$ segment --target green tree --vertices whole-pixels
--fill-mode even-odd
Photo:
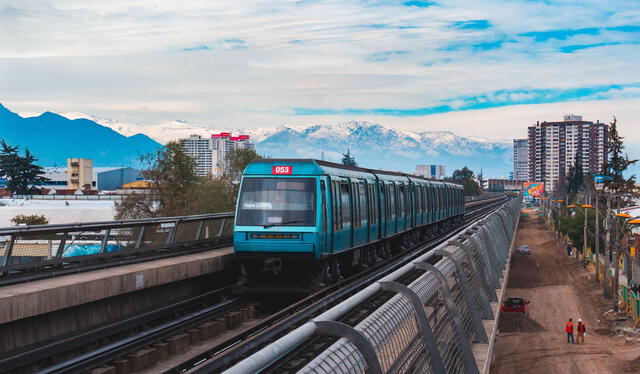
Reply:
[[[565,177],[566,192],[569,196],[569,200],[574,200],[576,195],[580,192],[585,188],[585,183],[583,171],[581,163],[576,160],[573,166],[571,166],[568,173]]]
[[[14,194],[22,195],[40,193],[36,187],[50,180],[44,177],[44,172],[42,167],[36,164],[37,160],[30,151],[26,148],[24,157],[19,155],[19,146],[9,146],[4,140],[0,140],[0,175],[4,176],[7,181],[7,189]]]
[[[41,225],[48,224],[49,222],[45,215],[25,215],[19,214],[21,215],[17,215],[11,219],[11,222],[16,225],[22,225],[20,224],[29,225]]]
[[[230,193],[228,197],[231,203],[235,203],[239,192],[239,183],[242,175],[247,166],[254,160],[259,159],[263,159],[261,155],[257,154],[255,150],[251,149],[235,149],[228,153],[227,157],[229,164],[229,172],[225,177],[228,183],[228,189]]]
[[[150,182],[150,188],[142,192],[132,193],[116,204],[116,219],[133,218],[166,217],[187,214],[190,201],[189,192],[199,179],[195,170],[196,161],[184,152],[180,143],[176,142],[170,142],[153,153],[142,156],[141,160],[146,167],[142,174],[145,179]]]
[[[356,167],[359,165],[358,164],[353,156],[351,156],[349,149],[346,154],[343,154],[342,163],[343,165]]]
[[[206,177],[199,177],[195,171],[196,161],[184,152],[180,143],[170,142],[156,152],[142,157],[142,161],[146,164],[146,168],[143,172],[143,177],[150,182],[150,189],[130,194],[116,204],[116,219],[162,217],[225,212],[233,210],[233,189],[227,179],[212,180]]]
[[[635,185],[635,175],[625,178],[624,174],[628,167],[638,162],[638,160],[630,160],[627,154],[623,152],[625,148],[623,141],[624,137],[619,135],[617,129],[617,121],[615,117],[610,125],[608,134],[607,151],[607,162],[604,164],[602,173],[605,179],[604,183],[606,190],[616,195],[624,195],[637,196],[637,188]]]
[[[252,149],[243,148],[233,150],[227,154],[227,160],[229,163],[229,171],[227,176],[229,180],[235,182],[239,181],[242,174],[247,166],[254,160],[264,158]]]
[[[558,216],[559,223],[558,224],[558,231],[568,236],[573,243],[574,247],[581,251],[583,247],[584,235],[584,216],[586,210],[589,218],[587,220],[588,238],[589,242],[588,245],[591,249],[595,248],[595,223],[596,215],[594,209],[584,208],[576,208],[575,214],[566,216]]]
[[[474,175],[473,171],[465,166],[461,169],[454,170],[452,177],[447,179],[448,181],[462,185],[464,190],[463,192],[464,196],[473,196],[478,195],[482,192],[480,185],[473,179]]]

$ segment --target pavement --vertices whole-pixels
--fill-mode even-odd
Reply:
[[[513,253],[506,297],[522,296],[529,300],[529,316],[507,313],[501,316],[494,358],[491,373],[497,374],[518,373],[562,374],[567,373],[640,373],[640,345],[622,337],[611,335],[609,330],[602,328],[603,322],[602,314],[606,311],[608,301],[598,297],[602,289],[584,267],[577,263],[575,258],[568,257],[562,244],[546,226],[533,210],[526,210],[530,217],[521,217],[515,247],[526,243],[531,249],[532,255]],[[573,318],[575,327],[579,318],[586,322],[587,332],[584,344],[566,344],[565,324],[569,318]]]

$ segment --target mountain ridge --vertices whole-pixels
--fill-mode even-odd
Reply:
[[[23,118],[5,108],[0,111],[0,119],[17,115],[18,121],[52,123],[57,131],[103,132],[107,130],[117,134],[130,143],[154,142],[156,147],[160,146],[152,137],[164,142],[195,134],[207,137],[212,133],[223,131],[249,134],[256,145],[257,152],[266,156],[281,158],[323,158],[329,161],[340,162],[343,153],[350,152],[359,164],[365,167],[385,169],[413,173],[417,164],[441,164],[446,166],[448,173],[467,165],[478,174],[482,168],[485,175],[505,177],[511,168],[511,145],[506,143],[466,138],[447,130],[427,131],[412,131],[395,129],[366,121],[350,121],[333,124],[316,124],[289,126],[284,125],[241,130],[226,128],[212,129],[182,120],[174,120],[155,125],[132,124],[75,113],[58,114],[46,112],[36,117]],[[83,155],[86,150],[74,149],[74,157],[96,158],[95,166],[113,166],[104,164],[100,156]],[[34,145],[42,148],[42,144],[32,144],[25,142],[12,141],[13,144],[26,145],[33,151]],[[51,161],[52,157],[45,157],[37,154],[42,163]],[[59,163],[64,161],[64,157],[58,155],[54,157]],[[130,152],[127,156],[130,164],[134,164]],[[78,125],[85,130],[78,130]]]
[[[139,156],[157,150],[161,145],[144,134],[135,134],[131,136],[125,136],[110,128],[85,118],[69,119],[59,114],[48,111],[33,117],[23,117],[0,104],[0,138],[12,145],[20,146],[21,152],[28,148],[38,160],[38,163],[45,166],[66,165],[66,159],[76,157],[92,159],[94,166],[125,166],[140,167]]]

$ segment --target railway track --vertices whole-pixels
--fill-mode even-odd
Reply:
[[[164,372],[169,373],[207,373],[218,372],[241,360],[272,341],[362,289],[375,280],[399,268],[405,263],[445,241],[504,202],[505,198],[485,200],[474,205],[474,209],[465,214],[465,224],[416,247],[409,251],[390,258],[378,265],[297,301],[257,321],[258,313],[261,308],[275,308],[260,301],[231,296],[231,286],[213,291],[115,322],[38,347],[13,353],[10,357],[0,357],[0,367],[9,372],[70,373],[88,372],[93,369],[108,366],[126,372],[137,372],[165,357],[182,353],[192,344],[207,340],[226,331],[231,337],[214,342],[209,348],[180,362]],[[319,337],[309,346],[296,352],[297,357],[280,366],[278,370],[291,371],[307,357],[333,343],[332,338]],[[345,317],[348,323],[355,323],[367,315],[367,311],[388,299],[392,294],[380,294],[360,310]],[[255,321],[250,326],[242,328],[242,322]],[[406,278],[408,284],[416,274],[409,274]]]
[[[259,324],[243,331],[232,338],[163,373],[216,373],[221,371],[248,356],[298,326],[362,289],[374,281],[392,272],[418,256],[444,242],[450,237],[463,230],[474,222],[495,209],[506,200],[502,198],[484,202],[483,206],[479,207],[465,215],[466,224],[439,236],[426,243],[419,245],[412,250],[393,257],[366,271],[328,287],[286,308],[267,318]],[[394,294],[389,293],[372,302],[361,310],[346,317],[354,321],[367,315],[366,310],[370,310],[376,305],[384,302]],[[313,344],[318,350],[332,342],[330,338],[318,338],[326,340],[320,344]],[[404,280],[408,283],[418,274],[409,274]]]

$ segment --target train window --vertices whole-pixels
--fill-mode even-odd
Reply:
[[[351,201],[353,205],[352,213],[353,217],[353,223],[355,227],[359,227],[359,211],[358,190],[358,185],[354,182],[350,183],[351,189]]]
[[[398,218],[402,217],[404,214],[404,186],[400,184],[398,185],[397,194],[397,198],[398,204],[397,202],[396,206],[398,209]]]
[[[367,192],[366,188],[368,186],[362,181],[360,181],[358,185],[359,199],[360,217],[361,225],[365,225],[365,223],[367,219]]]
[[[422,210],[425,214],[427,211],[428,207],[427,202],[428,204],[427,197],[427,190],[428,186],[422,186],[421,190],[422,192],[422,202],[423,208]]]
[[[351,222],[351,206],[349,194],[349,184],[344,182],[340,184],[340,192],[341,212],[341,216],[342,228],[347,223]]]
[[[371,224],[375,224],[377,222],[378,200],[378,194],[377,196],[375,185],[371,184],[369,186],[370,194],[371,198],[370,199],[370,214],[369,219],[371,223]]]
[[[388,186],[389,188],[388,192],[389,191],[388,195],[389,199],[389,212],[390,216],[389,218],[391,219],[396,216],[396,198],[395,193],[396,195],[395,187],[393,184],[389,184]]]
[[[337,231],[340,229],[340,224],[339,199],[338,184],[335,180],[331,182],[332,206],[332,215],[334,226],[334,230]]]
[[[311,178],[244,178],[240,192],[238,206],[237,224],[244,226],[262,226],[266,227],[291,225],[296,226],[315,226],[316,198],[316,180]]]

